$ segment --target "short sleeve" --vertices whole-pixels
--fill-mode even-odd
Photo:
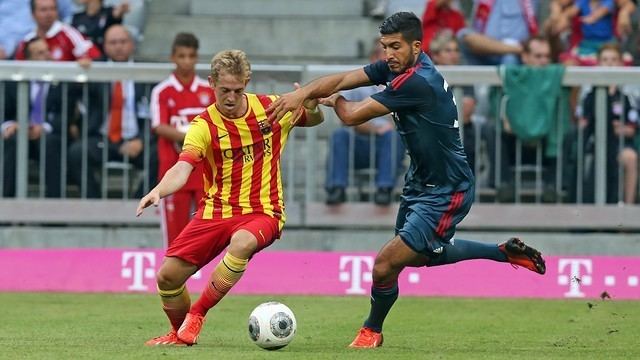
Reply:
[[[385,90],[371,96],[375,100],[383,105],[392,112],[401,111],[413,107],[427,105],[433,101],[434,96],[433,91],[423,78],[414,74],[402,80],[401,78],[398,82],[394,79],[395,85],[388,86]]]
[[[373,63],[368,65],[363,68],[365,72],[371,82],[376,85],[386,84],[389,79],[391,73],[386,61],[382,60]]]
[[[211,142],[209,130],[206,121],[199,116],[196,116],[192,122],[186,134],[182,149],[182,151],[179,156],[179,160],[188,162],[194,166],[205,158],[206,151]]]

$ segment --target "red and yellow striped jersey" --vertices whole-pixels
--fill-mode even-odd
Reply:
[[[194,165],[204,160],[204,187],[205,195],[196,216],[203,219],[221,219],[243,214],[262,213],[280,219],[280,229],[284,224],[285,218],[283,188],[280,166],[281,156],[292,127],[289,113],[278,122],[269,125],[265,109],[278,96],[272,95],[259,95],[246,93],[248,108],[244,116],[236,119],[225,118],[213,103],[204,112],[194,118],[187,133],[179,160],[186,161]]]

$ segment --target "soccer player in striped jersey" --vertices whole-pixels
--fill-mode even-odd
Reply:
[[[191,345],[196,343],[208,310],[217,304],[241,277],[250,258],[279,238],[285,221],[284,200],[280,166],[281,156],[292,128],[292,113],[286,114],[279,122],[268,123],[265,109],[276,99],[276,95],[257,95],[244,92],[251,75],[250,65],[243,51],[237,50],[225,50],[215,55],[212,61],[209,82],[215,93],[216,101],[192,121],[186,135],[182,151],[176,164],[168,170],[158,185],[142,198],[137,209],[137,216],[141,215],[145,207],[159,204],[159,200],[181,189],[197,164],[204,163],[204,185],[205,195],[195,216],[166,251],[166,256],[157,274],[157,283],[164,310],[172,326],[169,334],[149,340],[146,345]],[[226,253],[213,272],[200,298],[191,306],[185,283],[189,277],[226,249]],[[295,126],[315,126],[324,120],[315,100],[305,101],[294,113],[302,119]]]
[[[150,104],[151,122],[155,133],[158,137],[158,180],[178,161],[182,145],[191,120],[214,102],[214,94],[207,81],[196,74],[195,68],[198,58],[199,41],[192,33],[178,33],[175,37],[172,45],[171,60],[175,65],[175,70],[169,77],[155,86],[152,91]],[[194,209],[198,207],[198,203],[204,194],[202,164],[199,164],[191,175],[187,183],[179,191],[162,199],[160,206],[161,212],[162,231],[164,239],[165,247],[169,247],[178,235],[190,220]]]
[[[353,126],[392,112],[397,129],[410,156],[411,162],[406,178],[395,228],[395,237],[385,244],[376,257],[372,273],[371,304],[369,315],[350,347],[355,348],[373,348],[383,345],[382,324],[399,295],[398,276],[405,267],[445,265],[472,259],[486,259],[519,265],[542,275],[547,271],[541,253],[514,237],[500,244],[490,244],[453,238],[456,226],[468,213],[474,198],[474,178],[466,159],[460,138],[457,110],[452,90],[426,54],[421,51],[422,27],[420,21],[413,13],[399,12],[386,19],[380,26],[380,42],[385,52],[386,59],[349,72],[334,74],[317,79],[302,87],[277,99],[268,110],[271,119],[275,121],[310,99],[322,98],[320,103],[332,107],[344,124]],[[385,84],[386,89],[361,101],[346,101],[338,91],[372,84]]]

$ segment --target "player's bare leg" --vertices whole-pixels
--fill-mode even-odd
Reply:
[[[373,348],[381,346],[383,342],[382,327],[384,321],[389,311],[397,299],[399,291],[397,283],[399,275],[404,268],[408,266],[415,267],[426,265],[428,258],[422,254],[418,254],[406,245],[399,236],[397,236],[385,244],[376,257],[373,272],[373,282],[371,290],[371,307],[369,316],[353,341],[349,346],[352,348]]]
[[[144,343],[149,346],[164,345],[170,345],[181,346],[188,345],[177,338],[177,331],[183,322],[190,307],[190,297],[184,282],[197,270],[195,265],[186,262],[176,257],[166,257],[160,269],[157,274],[157,280],[158,292],[161,298],[163,309],[171,324],[172,329],[168,334],[154,338]]]
[[[186,316],[185,320],[178,331],[178,338],[188,344],[195,344],[203,327],[205,317],[208,310],[216,305],[241,278],[247,266],[248,260],[257,248],[257,240],[251,232],[241,229],[232,235],[230,244],[225,255],[211,275],[208,283],[201,296]]]

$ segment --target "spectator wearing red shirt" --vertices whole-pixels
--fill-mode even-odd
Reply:
[[[16,60],[25,60],[24,47],[27,42],[36,37],[45,39],[50,50],[51,56],[54,61],[72,61],[77,60],[80,65],[87,67],[90,65],[92,59],[97,59],[102,55],[97,47],[90,41],[85,39],[81,33],[72,27],[61,22],[58,18],[57,4],[55,0],[31,0],[31,5],[32,15],[36,24],[36,29],[27,35],[19,45],[15,55]]]
[[[195,67],[198,57],[197,51],[199,46],[197,37],[190,33],[178,33],[175,38],[172,47],[171,61],[176,65],[175,71],[166,79],[154,87],[152,91],[150,108],[153,128],[158,137],[158,162],[159,168],[158,179],[162,178],[167,171],[177,162],[187,130],[192,119],[204,111],[214,100],[214,94],[207,81],[197,76],[195,72]],[[169,246],[187,224],[203,196],[203,170],[200,164],[194,170],[185,186],[177,192],[161,200],[161,208],[163,224],[162,228],[165,241]]]
[[[422,43],[422,49],[430,55],[430,43],[437,35],[439,33],[445,30],[451,31],[454,35],[461,29],[465,27],[465,20],[463,14],[459,11],[452,7],[452,0],[429,0],[422,17],[423,36]]]

